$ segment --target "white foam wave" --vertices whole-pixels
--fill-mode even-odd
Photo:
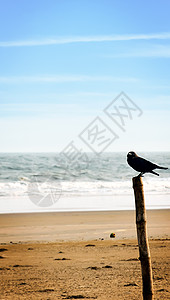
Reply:
[[[132,194],[132,184],[131,180],[127,181],[115,181],[111,182],[103,181],[58,181],[59,182],[53,181],[46,181],[42,183],[36,183],[38,182],[31,183],[25,180],[20,180],[22,181],[4,183],[0,181],[0,197],[6,197],[4,196],[13,197],[28,195],[31,190],[35,190],[40,193],[43,192],[47,193],[51,190],[54,192],[59,190],[62,191],[62,195],[64,196],[75,195],[73,196],[100,195],[123,195],[123,194],[127,195]],[[152,178],[146,179],[144,178],[143,182],[144,184],[144,189],[146,193],[153,194],[170,194],[170,178],[156,179]]]

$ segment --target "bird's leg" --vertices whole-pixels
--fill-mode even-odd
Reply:
[[[140,177],[144,177],[143,174],[144,176],[144,172],[142,172],[137,176]]]

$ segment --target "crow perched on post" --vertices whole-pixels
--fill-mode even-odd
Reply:
[[[157,169],[167,169],[169,168],[159,166],[145,159],[138,156],[135,152],[131,151],[127,154],[127,161],[130,166],[135,170],[141,173],[138,175],[141,176],[146,173],[151,173],[156,175],[158,176],[160,175],[152,170]]]

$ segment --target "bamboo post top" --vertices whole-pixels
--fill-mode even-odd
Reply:
[[[142,177],[141,176],[137,176],[132,178],[133,184],[133,188],[139,188],[137,187],[142,188],[140,187],[144,185],[143,184]]]
[[[134,193],[135,197],[136,215],[136,221],[137,223],[143,221],[147,222],[146,221],[146,217],[145,204],[144,198],[143,183],[142,178],[141,176],[137,176],[132,178],[133,184]]]

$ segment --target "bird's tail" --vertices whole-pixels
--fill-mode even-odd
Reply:
[[[163,167],[156,165],[157,170],[158,169],[162,169],[167,170],[168,168],[167,167]]]

